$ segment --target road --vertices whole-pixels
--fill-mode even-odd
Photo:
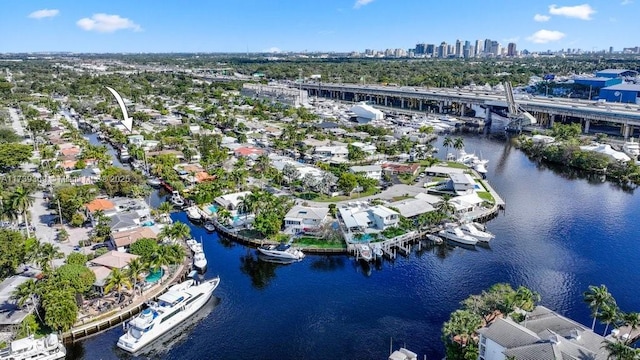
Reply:
[[[35,233],[38,239],[43,243],[50,243],[58,247],[66,256],[74,251],[74,247],[78,244],[77,239],[63,243],[56,241],[57,235],[57,228],[47,226],[57,216],[48,209],[48,201],[44,199],[44,194],[42,190],[38,190],[33,196],[34,202],[30,210],[30,225],[35,227]],[[12,122],[12,127],[18,135],[24,137],[25,130],[23,125],[16,109],[11,108],[9,111]],[[41,176],[37,171],[37,165],[33,162],[21,164],[21,169],[26,172],[33,175],[34,182]],[[61,265],[65,259],[58,259],[53,262],[55,266]],[[34,150],[34,160],[39,158],[39,154]],[[26,143],[25,139],[22,143]]]

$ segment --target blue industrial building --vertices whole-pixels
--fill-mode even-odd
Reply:
[[[634,77],[638,75],[638,72],[632,70],[622,69],[604,69],[606,70],[601,70],[596,72],[596,77],[605,78],[617,78],[630,77]]]
[[[603,88],[609,86],[617,85],[622,83],[622,78],[595,77],[574,77],[574,83],[577,84],[592,87],[595,89],[599,88]]]
[[[600,89],[599,99],[604,99],[609,102],[635,103],[633,104],[639,103],[640,95],[640,85],[630,84],[618,84]]]

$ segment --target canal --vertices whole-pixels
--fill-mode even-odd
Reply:
[[[209,263],[206,277],[221,276],[221,284],[214,294],[217,302],[203,315],[204,319],[188,328],[183,334],[160,344],[150,358],[177,359],[300,359],[387,359],[391,338],[395,349],[403,345],[419,354],[419,358],[442,359],[444,351],[440,338],[442,324],[463,299],[498,282],[527,286],[541,294],[543,304],[588,326],[591,322],[588,309],[582,300],[582,293],[591,284],[606,284],[623,311],[640,311],[640,300],[635,287],[640,281],[640,270],[637,265],[640,197],[636,192],[564,169],[552,168],[533,162],[508,142],[477,136],[465,136],[466,150],[489,160],[487,179],[506,201],[506,210],[488,224],[488,229],[496,235],[489,248],[478,247],[470,249],[450,246],[428,247],[396,260],[367,265],[345,256],[308,256],[301,262],[288,265],[273,264],[258,259],[255,250],[237,244],[192,225],[193,237],[202,238]],[[71,359],[117,359],[130,357],[116,348],[116,340],[123,330],[115,328],[99,336],[82,341],[69,347]],[[183,213],[175,213],[174,220],[188,222]],[[444,150],[437,155],[444,158]]]

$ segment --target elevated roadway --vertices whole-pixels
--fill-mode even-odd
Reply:
[[[506,98],[504,92],[439,88],[422,88],[348,84],[314,83],[295,84],[308,91],[310,96],[317,96],[352,101],[372,101],[376,104],[422,111],[435,106],[441,113],[444,107],[454,105],[459,108],[465,106],[478,105],[486,107],[507,107]],[[601,103],[593,101],[563,98],[533,97],[526,95],[516,96],[515,102],[523,109],[535,115],[546,114],[550,119],[552,124],[555,116],[570,116],[584,120],[585,132],[588,132],[590,121],[603,121],[622,125],[624,134],[628,134],[631,126],[640,126],[640,106],[636,104],[614,103]]]

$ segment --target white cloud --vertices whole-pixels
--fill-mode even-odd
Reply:
[[[549,5],[549,13],[553,15],[563,16],[571,18],[575,18],[583,20],[591,20],[591,15],[597,12],[588,4],[581,4],[583,5],[557,7],[557,5]]]
[[[534,21],[539,22],[544,22],[549,21],[551,17],[547,15],[537,14],[535,14],[533,18]]]
[[[57,9],[42,9],[33,12],[28,15],[29,18],[38,19],[53,17],[57,16],[59,14],[59,10]]]
[[[623,0],[621,3],[621,5],[628,5],[633,3],[633,0]]]
[[[549,30],[542,29],[536,32],[526,39],[534,43],[541,44],[547,43],[560,40],[567,35],[559,31]]]
[[[87,31],[95,31],[103,33],[111,33],[118,30],[129,29],[136,31],[141,31],[142,28],[131,20],[127,18],[123,18],[118,15],[113,15],[101,13],[96,13],[90,18],[83,18],[77,21],[77,25],[81,28]]]
[[[357,9],[370,3],[374,1],[375,0],[356,0],[356,1],[353,7],[356,9]]]

